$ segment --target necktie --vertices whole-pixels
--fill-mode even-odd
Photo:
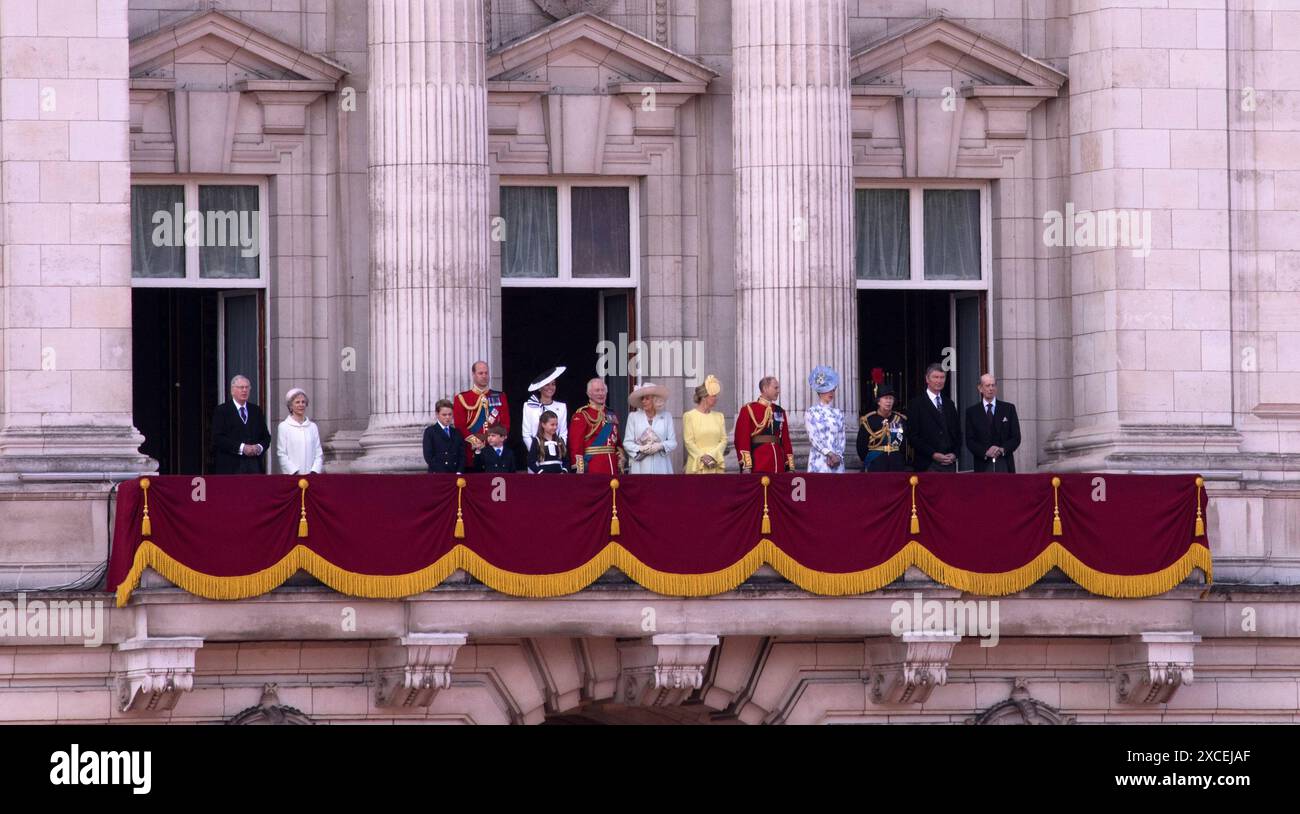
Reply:
[[[935,394],[935,403],[936,409],[941,411],[942,403],[941,394]]]
[[[450,427],[444,427],[444,431],[447,438],[450,439],[451,435]]]
[[[994,419],[994,411],[992,403],[986,403],[986,415],[991,426]]]
[[[247,425],[247,414],[245,405],[239,408],[239,414],[243,423]]]

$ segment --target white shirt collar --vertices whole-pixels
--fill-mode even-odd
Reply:
[[[984,399],[983,402],[987,410],[987,405],[993,405],[996,411],[996,405],[997,401],[995,397],[994,399],[988,400],[990,399]]]

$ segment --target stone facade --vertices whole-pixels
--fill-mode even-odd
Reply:
[[[1207,479],[1217,584],[1208,594],[1187,585],[1157,599],[1118,603],[1049,584],[1003,600],[1001,644],[891,638],[888,606],[915,589],[940,599],[952,593],[920,583],[858,598],[812,598],[763,579],[719,600],[668,600],[622,584],[550,601],[511,600],[459,582],[402,603],[350,600],[314,586],[288,586],[256,601],[203,603],[154,580],[125,609],[108,611],[104,644],[95,648],[16,636],[0,640],[0,721],[225,720],[256,707],[270,717],[438,722],[645,721],[837,722],[1010,720],[1006,700],[1051,721],[1295,721],[1300,702],[1300,164],[1300,12],[1281,0],[886,0],[342,0],[179,2],[168,0],[0,0],[0,591],[83,600],[106,556],[115,482],[153,469],[134,424],[130,189],[134,179],[235,177],[264,183],[267,245],[265,384],[272,395],[302,385],[327,443],[327,472],[419,468],[418,431],[436,400],[466,386],[472,360],[503,366],[502,244],[490,238],[502,184],[549,178],[628,180],[634,199],[635,322],[639,339],[699,343],[730,418],[766,372],[781,376],[797,431],[810,398],[803,381],[812,364],[831,363],[845,376],[839,405],[852,415],[859,405],[860,299],[876,289],[855,278],[854,189],[885,183],[980,190],[987,278],[967,289],[987,297],[987,363],[1023,420],[1022,471],[1201,472]],[[1122,212],[1149,219],[1149,252],[1096,240],[1045,240],[1050,213]],[[688,403],[693,381],[668,374],[674,413]],[[641,627],[644,607],[657,609],[655,629]]]

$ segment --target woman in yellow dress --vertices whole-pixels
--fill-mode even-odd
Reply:
[[[721,391],[720,382],[712,375],[708,375],[704,383],[696,388],[693,399],[698,407],[683,414],[683,436],[687,454],[685,469],[686,474],[722,474],[725,470],[725,458],[728,441],[725,428],[725,419],[722,413],[713,409]]]

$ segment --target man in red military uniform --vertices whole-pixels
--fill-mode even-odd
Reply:
[[[457,394],[453,401],[453,416],[454,426],[466,435],[466,467],[473,467],[475,460],[475,452],[485,446],[487,430],[492,426],[502,426],[508,434],[510,427],[510,417],[506,396],[503,392],[490,389],[489,384],[490,380],[488,364],[482,360],[472,364],[473,388]]]
[[[737,418],[734,441],[742,472],[771,473],[794,471],[794,457],[789,435],[788,418],[784,410],[776,402],[780,394],[780,384],[776,377],[766,376],[759,382],[760,398],[741,407]]]
[[[575,472],[616,475],[622,471],[624,454],[621,444],[617,417],[606,410],[607,387],[601,378],[593,378],[588,382],[587,389],[589,403],[574,413],[570,422],[568,444]]]

